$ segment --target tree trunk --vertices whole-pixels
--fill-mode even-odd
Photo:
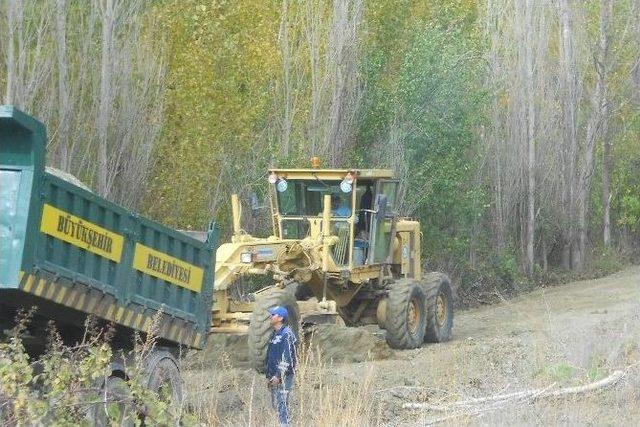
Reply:
[[[22,5],[21,0],[7,1],[7,41],[6,70],[7,74],[6,79],[6,86],[4,104],[14,104],[14,81],[16,77],[15,56],[15,33],[17,9]]]
[[[322,142],[324,139],[324,131],[326,127],[322,125],[321,120],[323,103],[326,86],[326,78],[323,78],[323,71],[320,59],[322,34],[321,31],[321,8],[315,0],[308,0],[305,5],[305,34],[309,52],[309,67],[311,91],[310,108],[307,125],[307,134],[310,141],[311,151],[312,156],[327,154],[322,151]]]
[[[282,58],[282,102],[281,106],[282,110],[280,146],[281,155],[286,158],[290,153],[290,147],[291,131],[293,120],[293,107],[292,84],[291,78],[292,70],[292,56],[289,32],[289,0],[283,0],[282,4],[280,29],[279,38],[280,51]]]
[[[501,128],[500,108],[498,102],[498,88],[495,88],[492,98],[491,116],[491,128],[487,135],[483,132],[485,142],[489,148],[490,161],[493,165],[491,173],[493,184],[494,207],[493,211],[494,221],[494,228],[495,242],[498,250],[502,251],[505,247],[505,237],[506,233],[505,228],[503,186],[502,157],[503,151],[499,132]],[[494,85],[493,81],[501,72],[500,67],[498,51],[499,42],[498,19],[497,15],[499,8],[493,0],[487,0],[487,14],[485,26],[487,35],[491,41],[489,61],[489,74],[485,85],[490,86]]]
[[[609,23],[612,19],[613,7],[611,0],[601,0],[600,28],[600,35],[599,52],[602,57],[598,59],[601,69],[598,73],[598,78],[602,80],[602,102],[601,106],[602,112],[602,125],[603,153],[603,181],[602,186],[603,196],[603,243],[606,248],[611,246],[610,214],[611,206],[611,173],[613,170],[613,144],[611,136],[609,132],[609,98],[607,90],[606,81],[607,73],[606,64],[608,48],[608,39]]]
[[[113,28],[115,19],[114,0],[102,0],[100,3],[100,9],[102,21],[102,56],[100,62],[100,103],[98,111],[98,121],[97,125],[98,141],[98,193],[103,197],[109,197],[109,168],[108,149],[109,137],[108,133],[113,97],[111,93],[112,61]]]
[[[69,120],[70,110],[69,106],[68,75],[68,65],[66,49],[66,0],[57,0],[56,5],[56,21],[57,43],[58,86],[58,133],[57,133],[59,152],[59,160],[61,169],[68,171],[69,167],[68,139],[69,133]]]
[[[363,10],[362,0],[336,0],[333,4],[333,13],[327,49],[327,71],[332,82],[332,93],[329,111],[329,129],[325,136],[326,151],[329,155],[329,164],[333,167],[343,166],[345,159],[345,154],[354,143],[353,138],[356,114],[359,107],[361,95],[358,72],[359,46],[359,31]]]
[[[593,164],[595,145],[598,135],[602,133],[604,123],[608,114],[608,104],[606,86],[608,39],[609,23],[612,5],[611,0],[600,0],[600,17],[599,40],[595,63],[597,76],[595,89],[592,102],[593,111],[587,127],[587,131],[584,152],[583,168],[580,181],[579,198],[579,218],[578,222],[579,230],[579,259],[577,265],[578,269],[583,269],[587,243],[587,221],[589,206],[589,198],[591,187],[591,179],[594,168]]]
[[[526,36],[525,59],[527,86],[527,192],[526,247],[526,258],[525,271],[528,276],[533,275],[534,259],[535,202],[535,181],[536,159],[535,140],[536,122],[534,90],[533,49],[533,0],[527,0],[525,8],[525,19],[526,25],[525,32]]]
[[[577,89],[577,72],[573,46],[573,25],[570,6],[568,0],[561,0],[560,5],[561,37],[561,55],[563,94],[563,120],[564,124],[563,131],[564,138],[562,151],[563,155],[562,163],[563,173],[563,193],[564,233],[561,264],[566,268],[575,268],[575,251],[577,247],[576,234],[576,167],[577,145],[577,125],[576,114],[578,98]]]
[[[611,247],[611,226],[610,222],[611,200],[612,196],[610,187],[611,183],[611,172],[613,169],[613,157],[612,153],[613,149],[613,144],[609,133],[607,124],[603,122],[603,201],[603,243],[605,247]]]

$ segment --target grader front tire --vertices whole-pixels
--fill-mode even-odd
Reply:
[[[248,335],[249,359],[251,366],[259,372],[263,373],[265,370],[268,342],[273,330],[270,323],[269,308],[278,305],[286,307],[289,315],[288,324],[291,328],[296,336],[298,336],[299,320],[299,312],[297,303],[294,295],[286,289],[274,288],[257,297],[251,314]]]
[[[389,291],[386,306],[386,339],[389,346],[395,349],[411,349],[420,347],[423,343],[426,326],[427,316],[425,309],[425,296],[421,287],[416,283],[406,283],[400,282],[393,285]]]

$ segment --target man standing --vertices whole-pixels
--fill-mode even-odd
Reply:
[[[268,310],[270,317],[270,321],[274,331],[270,337],[267,354],[266,375],[271,393],[271,399],[273,407],[278,411],[278,418],[281,426],[289,426],[291,421],[288,404],[291,390],[293,386],[294,375],[296,363],[296,337],[290,327],[286,324],[288,320],[288,312],[286,308],[282,306],[274,306]]]

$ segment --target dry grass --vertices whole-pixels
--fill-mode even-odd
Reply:
[[[295,378],[295,382],[291,404],[292,417],[295,425],[316,426],[330,426],[335,425],[348,426],[377,425],[381,423],[381,403],[370,398],[375,377],[373,367],[365,368],[361,375],[351,376],[338,373],[333,365],[324,361],[319,347],[303,345]],[[233,367],[228,353],[223,353],[208,367],[203,363],[184,373],[187,392],[187,405],[199,422],[209,426],[227,425],[264,426],[277,424],[277,416],[270,404],[270,397],[264,376],[252,370]]]
[[[434,421],[446,425],[603,425],[635,425],[640,419],[640,290],[637,283],[623,287],[623,292],[606,284],[590,293],[576,290],[570,292],[556,288],[520,301],[504,301],[501,305],[459,314],[457,334],[452,342],[406,351],[393,352],[391,359],[333,365],[323,360],[320,350],[303,352],[296,381],[292,405],[294,425],[315,426],[426,425]],[[218,355],[207,363],[185,373],[189,405],[198,421],[207,425],[276,425],[276,416],[270,405],[264,377],[246,368],[231,366],[234,353]],[[582,385],[596,381],[620,369],[625,371],[624,377],[612,387],[580,395],[490,403],[475,412],[465,407],[443,412],[401,409],[404,402],[426,402],[436,405],[448,405],[462,400],[547,387],[554,384],[553,389]]]
[[[448,363],[439,355],[432,355],[433,364],[429,366],[433,375],[430,385],[442,391],[428,396],[405,396],[395,401],[423,401],[440,404],[446,404],[472,398],[546,387],[555,383],[553,389],[586,384],[603,378],[616,370],[623,370],[625,374],[621,381],[608,388],[581,395],[522,401],[514,400],[485,406],[482,411],[474,412],[472,408],[456,408],[444,414],[426,410],[413,411],[409,414],[400,414],[394,421],[414,425],[425,425],[446,415],[453,416],[442,423],[446,425],[555,425],[559,424],[634,425],[640,421],[640,307],[637,303],[623,310],[596,310],[576,316],[569,309],[554,310],[553,303],[547,304],[543,296],[540,312],[533,307],[522,316],[529,319],[529,328],[514,327],[509,335],[502,334],[451,344]]]

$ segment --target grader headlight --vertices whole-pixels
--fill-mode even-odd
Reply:
[[[268,177],[268,180],[270,184],[275,184],[276,186],[276,190],[281,193],[286,191],[288,186],[288,184],[286,180],[282,177],[277,175],[275,172],[271,172]]]
[[[252,263],[253,260],[253,256],[251,252],[242,252],[240,256],[241,263],[245,263],[249,264]]]
[[[352,189],[352,187],[354,180],[354,175],[352,172],[348,172],[344,179],[341,181],[340,186],[341,191],[345,193],[350,193]]]
[[[286,191],[288,187],[288,184],[286,180],[281,178],[282,179],[279,179],[276,185],[276,188],[278,192],[282,193]]]
[[[351,184],[345,180],[342,180],[340,184],[340,188],[343,193],[350,193],[352,190],[352,184]]]

